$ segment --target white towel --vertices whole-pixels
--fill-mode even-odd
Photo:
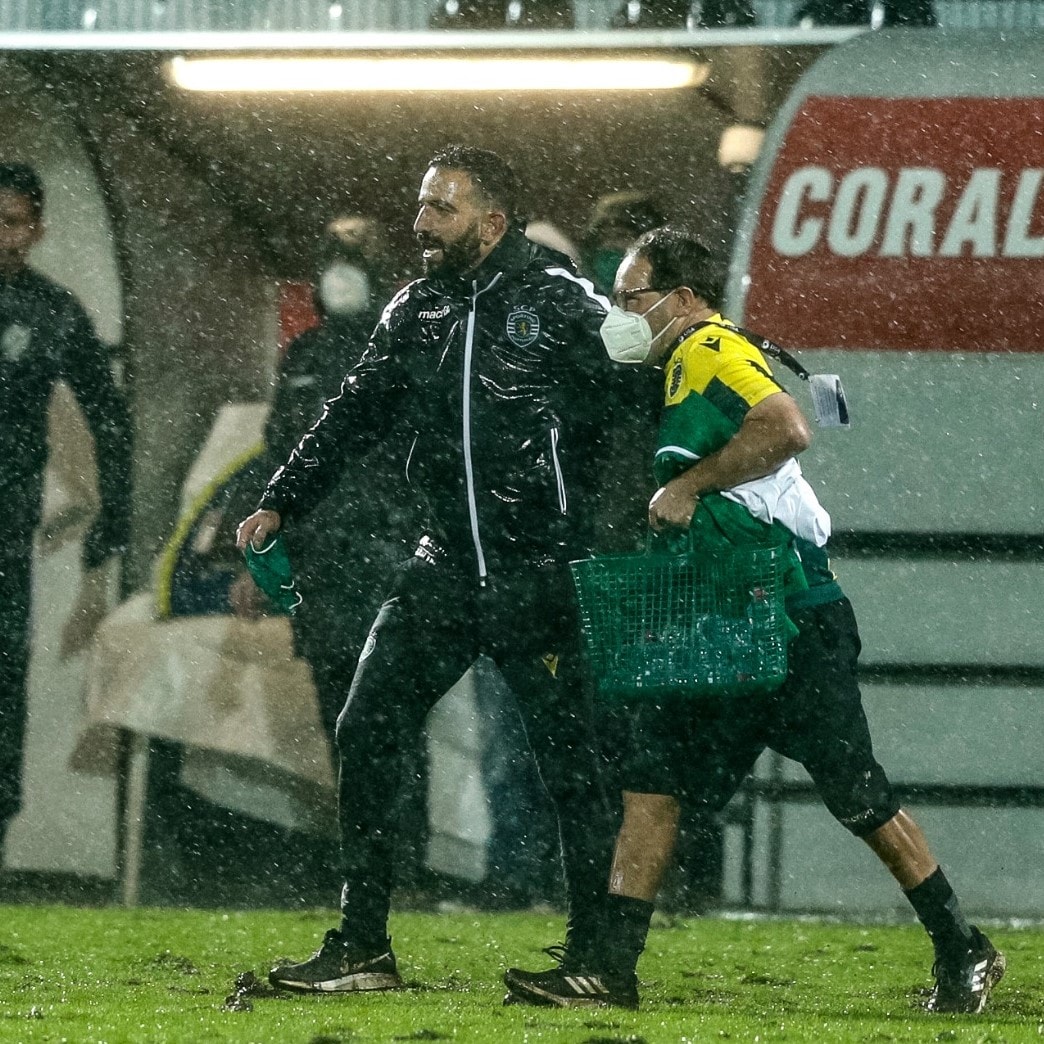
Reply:
[[[820,504],[813,489],[803,477],[797,460],[791,457],[773,473],[723,491],[721,495],[743,506],[756,518],[767,523],[778,521],[797,536],[820,547],[826,544],[831,532],[831,522],[829,514]]]

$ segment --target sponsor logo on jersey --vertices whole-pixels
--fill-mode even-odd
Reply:
[[[13,323],[5,329],[0,337],[0,354],[6,361],[14,363],[18,362],[29,348],[31,341],[31,330],[17,323]]]
[[[553,677],[557,677],[557,673],[559,662],[559,655],[552,653],[546,653],[541,658],[542,662],[547,668]]]
[[[684,368],[680,359],[672,367],[669,378],[668,389],[668,397],[673,398],[679,391],[682,383]]]
[[[533,310],[526,307],[517,307],[509,314],[506,324],[506,333],[511,342],[518,347],[523,348],[532,344],[540,334],[540,319]]]
[[[434,321],[443,319],[450,314],[450,306],[446,304],[438,308],[432,309],[423,309],[418,312],[418,320]]]

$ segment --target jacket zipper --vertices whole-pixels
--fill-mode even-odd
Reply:
[[[412,484],[410,476],[410,469],[414,452],[416,448],[419,436],[415,436],[412,441],[404,469],[406,482]]]
[[[488,575],[479,526],[472,454],[471,427],[471,384],[474,337],[478,297],[489,290],[500,280],[499,272],[487,286],[479,291],[477,281],[473,282],[473,292],[466,330],[463,375],[462,418],[462,436],[470,527],[475,550],[480,585],[485,587]]]
[[[558,452],[558,445],[560,438],[559,428],[554,426],[550,429],[551,441],[551,452],[557,486],[558,502],[560,511],[563,515],[567,513],[567,499],[566,488]]]

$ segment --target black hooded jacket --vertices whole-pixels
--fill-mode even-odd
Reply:
[[[104,526],[109,544],[115,545],[126,539],[130,502],[131,426],[127,407],[114,382],[109,366],[108,352],[98,338],[86,313],[71,292],[27,267],[10,278],[0,278],[0,492],[5,508],[7,536],[20,544],[30,539],[39,521],[47,454],[48,405],[56,381],[67,381],[83,411],[95,441]]]
[[[476,269],[462,277],[420,279],[404,287],[387,306],[361,359],[345,378],[339,394],[326,403],[321,416],[269,482],[260,505],[286,516],[306,514],[332,489],[342,469],[374,443],[389,437],[402,444],[403,488],[386,492],[389,497],[405,496],[424,510],[423,530],[431,534],[458,564],[482,581],[500,567],[568,560],[590,550],[598,477],[603,471],[604,439],[618,382],[597,332],[609,305],[563,256],[539,246],[512,229]]]

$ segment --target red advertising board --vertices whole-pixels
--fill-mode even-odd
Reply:
[[[750,279],[744,312],[744,324],[799,348],[1044,352],[1044,98],[873,98],[809,96],[786,131],[761,204],[748,270]]]

